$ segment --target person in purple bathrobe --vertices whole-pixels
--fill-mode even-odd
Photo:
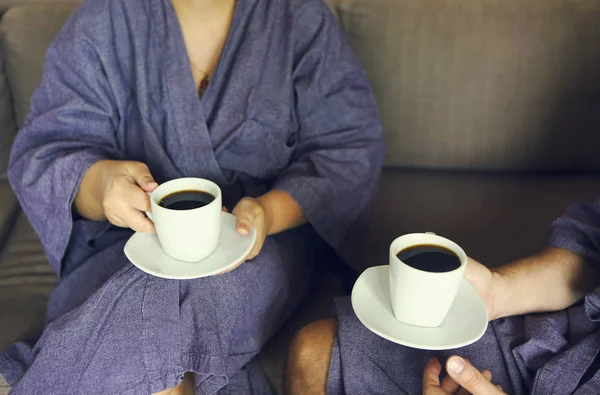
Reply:
[[[441,352],[414,349],[390,342],[369,331],[354,314],[348,297],[336,300],[337,318],[315,322],[301,329],[290,347],[285,383],[289,394],[406,394],[441,395],[457,394],[494,395],[505,394],[566,395],[600,395],[600,200],[589,204],[580,203],[569,206],[563,216],[553,222],[547,247],[535,255],[491,270],[474,260],[469,260],[465,275],[485,301],[491,321],[485,334],[480,340],[466,347]]]
[[[379,178],[385,150],[379,116],[368,79],[326,4],[319,0],[90,0],[83,3],[60,31],[47,52],[42,80],[32,99],[31,110],[13,145],[9,171],[10,182],[60,280],[49,301],[45,330],[39,339],[18,342],[0,354],[0,371],[16,394],[131,394],[172,393],[267,394],[271,391],[254,357],[300,303],[309,289],[312,270],[343,254],[364,223]],[[160,278],[141,272],[127,260],[122,249],[133,232],[155,232],[152,222],[142,213],[150,208],[147,193],[163,182],[180,177],[205,177],[222,188],[224,205],[236,215],[238,233],[245,235],[251,226],[257,228],[257,241],[246,262],[221,276],[179,281]]]

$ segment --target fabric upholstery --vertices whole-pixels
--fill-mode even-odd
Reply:
[[[0,376],[0,395],[8,395],[10,388],[2,376],[1,374]]]
[[[7,246],[3,251],[0,263],[0,320],[0,349],[3,349],[15,341],[38,335],[43,328],[47,298],[56,285],[56,276],[47,261],[38,238],[25,216],[21,213],[18,218]]]
[[[355,51],[363,63],[374,87],[382,116],[389,150],[386,164],[396,166],[436,168],[500,169],[600,169],[597,148],[600,144],[600,93],[600,0],[569,1],[559,0],[452,0],[340,0],[337,8],[339,19]]]
[[[4,57],[0,51],[0,181],[6,180],[6,170],[8,163],[12,141],[17,131],[17,127],[15,123],[15,113],[6,75]],[[10,8],[16,6],[22,6],[28,4],[59,3],[65,3],[70,4],[74,2],[63,0],[0,0],[0,15],[4,14]],[[21,20],[20,30],[32,30],[38,27],[30,23],[31,21]],[[29,79],[29,90],[32,85],[37,85],[37,75],[42,72],[39,70],[33,72],[31,79]],[[0,26],[0,41],[3,45],[6,37],[6,31]],[[27,111],[21,110],[21,118],[25,115]],[[44,35],[44,29],[40,32]],[[43,56],[44,52],[39,52]]]
[[[17,200],[7,181],[0,181],[0,248],[4,248],[5,244],[8,243],[8,237],[11,233],[13,228],[16,216],[18,214],[19,208]]]
[[[8,9],[18,6],[29,5],[44,5],[48,4],[81,3],[81,0],[0,0],[0,13],[4,13]]]
[[[30,99],[40,81],[46,52],[55,35],[72,12],[76,8],[76,4],[64,3],[65,4],[42,5],[27,5],[12,8],[4,14],[0,27],[3,36],[2,45],[2,50],[5,61],[5,66],[14,103],[17,125],[22,125],[29,110]]]
[[[0,180],[5,180],[12,141],[16,133],[16,127],[14,118],[14,114],[12,102],[4,68],[4,64],[1,52],[0,54]]]

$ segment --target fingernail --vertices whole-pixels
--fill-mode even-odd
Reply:
[[[457,375],[461,373],[463,370],[465,365],[465,361],[462,358],[458,357],[452,357],[449,362],[448,367],[451,372]]]
[[[243,235],[248,235],[248,230],[246,225],[240,225],[238,228],[238,232]]]
[[[156,182],[152,181],[148,183],[148,186],[152,188],[154,188],[158,186],[158,184]]]

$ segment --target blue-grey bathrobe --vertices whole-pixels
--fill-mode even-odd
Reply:
[[[308,288],[311,270],[330,251],[340,250],[355,227],[360,227],[377,183],[384,152],[380,121],[367,78],[323,0],[238,0],[227,41],[211,82],[201,99],[197,94],[179,24],[170,0],[88,0],[70,18],[49,49],[40,86],[32,99],[31,111],[13,146],[9,174],[10,181],[24,210],[41,239],[50,263],[61,279],[48,304],[47,325],[39,340],[18,343],[0,354],[0,371],[18,394],[144,394],[175,386],[185,371],[195,371],[197,393],[269,393],[269,389],[259,371],[249,362],[300,302]],[[128,263],[122,248],[133,232],[101,222],[91,222],[74,215],[72,207],[81,179],[89,166],[101,159],[142,161],[147,164],[158,183],[182,176],[205,177],[222,186],[225,204],[230,210],[242,196],[256,196],[276,187],[290,194],[300,205],[310,225],[269,238],[257,258],[222,276],[186,281],[167,280],[150,276]]]

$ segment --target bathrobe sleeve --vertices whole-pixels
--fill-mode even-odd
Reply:
[[[552,223],[549,241],[549,245],[569,250],[577,254],[588,258],[600,271],[600,198],[594,202],[590,203],[578,203],[570,205],[561,216]]]
[[[25,213],[39,236],[51,265],[58,274],[71,235],[74,217],[72,207],[82,177],[91,165],[101,159],[117,159],[118,153],[115,136],[116,108],[99,53],[89,41],[67,23],[47,52],[42,79],[31,101],[31,109],[25,122],[15,139],[11,154],[9,169],[9,180]],[[107,226],[107,222],[86,221],[80,232],[97,233]]]
[[[294,17],[294,64],[293,77],[295,100],[295,114],[298,127],[295,137],[295,149],[293,161],[284,173],[276,180],[275,187],[289,193],[300,205],[306,218],[319,234],[335,249],[341,248],[343,240],[348,240],[354,230],[364,230],[368,211],[379,180],[385,150],[380,120],[369,82],[359,62],[352,52],[332,13],[321,0],[306,1]]]

